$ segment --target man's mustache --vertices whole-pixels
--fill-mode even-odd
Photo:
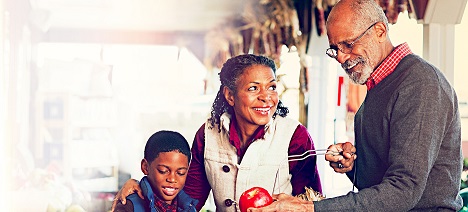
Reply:
[[[346,61],[342,64],[341,65],[344,70],[348,70],[349,68],[354,66],[355,65],[360,62],[365,62],[365,60],[361,57],[357,57],[357,58],[352,60],[348,60]]]

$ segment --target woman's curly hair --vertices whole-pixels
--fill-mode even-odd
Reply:
[[[243,73],[245,69],[254,65],[263,65],[271,68],[276,75],[276,66],[274,61],[264,56],[260,56],[251,54],[244,54],[229,59],[224,63],[222,68],[219,74],[221,84],[215,99],[212,105],[211,112],[211,117],[209,118],[210,128],[211,128],[220,123],[220,118],[222,114],[226,112],[232,116],[234,115],[234,111],[232,106],[228,103],[224,96],[223,91],[224,86],[228,87],[231,91],[236,91],[237,87],[237,83],[239,76]],[[289,112],[288,108],[284,106],[280,99],[276,110],[273,116],[274,119],[278,115],[286,117]]]

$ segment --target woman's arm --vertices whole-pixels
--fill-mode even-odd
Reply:
[[[289,162],[289,166],[292,177],[291,182],[293,190],[292,194],[295,195],[305,192],[305,186],[312,188],[316,191],[322,193],[322,188],[318,170],[316,162],[318,157],[313,156],[301,161],[295,161]],[[303,153],[308,150],[315,149],[313,141],[306,128],[302,125],[298,125],[292,137],[289,148],[288,153],[290,155],[299,155]]]
[[[204,156],[205,134],[204,130],[206,125],[204,123],[199,129],[196,134],[191,148],[192,158],[189,169],[185,185],[184,190],[189,196],[199,201],[196,207],[198,211],[203,207],[208,197],[211,188],[207,179],[204,164]]]

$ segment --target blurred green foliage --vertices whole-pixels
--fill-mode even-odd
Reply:
[[[461,183],[460,190],[468,187],[468,158],[464,158],[463,163],[463,167],[461,179]]]
[[[458,212],[468,212],[468,158],[464,158],[463,163],[463,167],[461,179],[460,191],[459,193],[461,196],[463,200],[463,203],[464,207]]]

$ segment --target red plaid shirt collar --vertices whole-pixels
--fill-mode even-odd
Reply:
[[[369,91],[386,77],[391,74],[402,59],[409,54],[413,53],[412,52],[409,47],[408,43],[405,43],[398,45],[372,73],[366,83],[367,89]]]
[[[154,197],[155,196],[154,206],[159,210],[157,211],[166,212],[177,212],[177,199],[175,198],[173,199],[172,204],[167,204],[165,201],[161,200],[155,193]]]

